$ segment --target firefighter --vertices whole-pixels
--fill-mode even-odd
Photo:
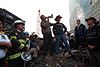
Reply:
[[[21,57],[21,53],[27,50],[27,46],[26,41],[27,40],[23,33],[23,32],[25,29],[25,22],[21,20],[16,20],[14,23],[15,30],[11,32],[10,31],[9,37],[11,41],[12,45],[12,46],[9,50],[7,55],[7,59],[9,64],[9,67],[23,67],[24,65],[24,61]]]

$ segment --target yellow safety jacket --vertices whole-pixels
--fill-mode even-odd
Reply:
[[[27,40],[25,36],[25,34],[24,36],[22,32],[14,31],[16,32],[11,32],[10,36],[9,34],[10,41],[11,39],[12,47],[8,50],[7,59],[8,60],[10,60],[15,59],[21,56],[21,53],[25,51],[25,47],[27,50],[27,42],[26,44]]]

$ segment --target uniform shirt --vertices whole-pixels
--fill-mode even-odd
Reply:
[[[42,33],[43,34],[47,34],[51,33],[50,24],[48,21],[41,21],[41,25],[42,31],[41,29]]]

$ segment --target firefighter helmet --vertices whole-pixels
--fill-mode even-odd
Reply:
[[[21,20],[17,20],[13,23],[16,24],[21,24],[19,23],[25,24],[25,21]]]

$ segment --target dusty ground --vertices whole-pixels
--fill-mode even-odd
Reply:
[[[81,57],[77,56],[75,58],[71,57],[70,58],[68,54],[62,55],[61,54],[53,56],[49,56],[49,55],[44,57],[41,53],[38,57],[38,58],[35,59],[37,60],[32,62],[34,63],[30,63],[32,64],[28,67],[90,67],[86,65],[88,64],[84,64],[87,62],[85,61],[83,61]]]

